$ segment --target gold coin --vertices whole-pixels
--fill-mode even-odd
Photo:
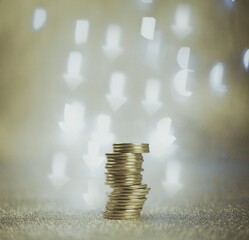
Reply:
[[[147,198],[146,196],[150,189],[146,184],[142,184],[142,176],[141,172],[145,169],[142,168],[143,160],[142,153],[149,152],[149,144],[143,143],[118,143],[113,145],[114,153],[106,153],[107,160],[105,168],[106,168],[106,183],[113,188],[113,191],[108,195],[109,199],[106,205],[106,209],[103,214],[104,218],[117,220],[132,219],[138,218],[145,202]]]
[[[136,219],[140,217],[140,213],[138,213],[134,215],[130,215],[126,216],[122,215],[114,215],[107,213],[105,213],[103,214],[104,218],[112,220],[131,220]]]
[[[107,158],[115,158],[113,159],[120,158],[143,158],[142,154],[140,153],[126,153],[114,152],[112,153],[107,153],[105,154]]]
[[[131,178],[133,177],[123,178],[116,178],[108,177],[107,176],[106,181],[110,182],[114,182],[114,184],[116,180],[117,184],[119,182],[123,182],[127,181],[128,182],[138,181],[140,182],[136,184],[140,184],[142,179],[141,177],[137,177]]]
[[[118,170],[114,169],[108,169],[110,168],[106,169],[108,172],[115,172],[113,173],[118,172],[119,174],[119,172],[123,173],[122,172],[126,173],[129,172],[127,173],[132,172],[140,172],[144,171],[143,167],[141,170],[132,169],[134,168],[128,169],[116,169]]]
[[[107,210],[109,209],[105,210],[109,212],[109,213],[116,214],[125,214],[123,215],[128,214],[126,215],[130,214],[133,214],[141,211],[134,209],[129,209],[115,210]]]
[[[109,212],[105,212],[104,215],[104,217],[113,219],[118,218],[123,219],[127,219],[136,218],[140,216],[140,212],[132,213],[133,214],[129,213],[125,213],[127,214],[122,213],[120,214]]]
[[[127,162],[108,162],[107,161],[106,166],[112,166],[110,167],[115,166],[122,166],[126,167],[133,166],[140,166],[144,163],[140,162],[136,161],[137,162],[131,162],[125,161]]]
[[[130,187],[124,189],[124,190],[137,189],[142,189],[147,188],[147,184],[142,184],[140,185],[134,185]]]
[[[142,162],[144,161],[143,157],[138,158],[134,158],[133,156],[133,158],[129,157],[121,157],[117,158],[107,158],[107,162],[131,162],[129,163],[138,162]]]
[[[111,187],[124,187],[129,186],[135,184],[132,182],[128,183],[106,183]]]
[[[144,189],[130,190],[125,190],[122,188],[120,189],[116,189],[109,194],[131,194],[129,195],[136,194],[140,194],[149,192],[149,191],[148,189]]]
[[[118,146],[129,146],[144,147],[149,147],[149,144],[147,143],[115,143],[114,142],[113,147]]]
[[[116,203],[106,204],[106,208],[108,206],[109,208],[114,207],[112,208],[122,207],[120,208],[125,207],[131,207],[138,208],[143,207],[144,203],[145,202],[143,202],[139,204],[135,204],[127,202],[128,203],[119,204],[121,203]]]
[[[138,159],[132,158],[134,159],[128,158],[123,158],[125,159],[120,158],[118,159],[107,159],[107,163],[112,164],[119,164],[117,163],[124,164],[132,164],[139,163],[141,164],[145,161],[142,159]]]
[[[110,183],[106,183],[108,186],[109,184],[109,186],[114,188],[115,187],[124,187],[129,186],[134,184],[134,182],[124,183],[112,183],[108,182]]]
[[[115,167],[106,167],[106,170],[109,171],[121,171],[128,172],[126,171],[130,172],[129,171],[133,172],[135,171],[140,172],[144,169],[143,168],[139,167],[134,167],[130,166],[132,167],[127,167],[125,168],[121,166],[122,167],[118,166],[113,166]]]
[[[138,200],[145,201],[147,198],[143,196],[138,196],[134,198],[134,197],[125,196],[115,197],[109,196],[110,201],[116,202],[123,201],[121,200],[125,201],[134,200],[134,199]]]
[[[134,174],[136,175],[141,174],[141,173],[143,169],[142,167],[140,171],[140,169],[132,168],[127,169],[123,168],[106,168],[106,172],[104,173],[109,173],[113,174],[111,173],[118,175],[120,173],[126,173],[123,175],[128,175],[132,174],[130,175]]]
[[[148,192],[143,192],[139,193],[131,193],[133,194],[127,193],[120,193],[114,194],[116,193],[112,193],[108,196],[116,197],[114,196],[133,196],[134,198],[138,196],[146,196]]]
[[[142,179],[142,177],[129,177],[125,178],[117,177],[118,178],[112,177],[106,177],[106,181],[112,181],[110,182],[114,181],[118,181],[116,182],[123,181],[132,181],[137,180],[135,181],[140,181],[140,182],[136,184],[140,184]]]
[[[118,180],[130,180],[128,179],[133,180],[142,180],[142,176],[138,175],[118,175],[116,176],[106,175],[106,181],[107,179],[111,180],[115,180],[113,181]]]
[[[135,203],[135,204],[132,202],[130,202],[126,201],[128,202],[123,203],[125,202],[112,202],[108,204],[105,205],[108,206],[115,207],[119,206],[123,207],[126,206],[130,206],[128,207],[132,206],[143,207],[143,206],[145,202],[145,201],[139,203]]]
[[[134,159],[128,158],[122,158],[110,159],[108,158],[106,162],[106,163],[113,164],[135,164],[137,163],[142,164],[144,162],[143,158],[139,159],[133,158]]]
[[[136,209],[140,210],[139,209],[141,210],[144,204],[125,204],[127,205],[123,204],[107,204],[106,207],[106,209],[124,209],[122,208],[127,209]]]
[[[132,204],[132,203],[136,204],[140,204],[145,202],[147,198],[145,197],[147,196],[133,196],[133,198],[130,198],[126,196],[119,196],[121,197],[113,196],[109,196],[109,201],[106,203],[115,204]],[[115,202],[111,201],[114,200],[115,200]],[[123,199],[124,198],[126,199]]]
[[[149,149],[149,147],[148,146],[134,145],[113,145],[113,149],[115,150],[116,149]],[[127,152],[130,153],[134,153],[132,152]]]
[[[140,154],[149,152],[149,147],[145,146],[129,145],[113,145],[113,148],[114,152],[123,153],[127,153]]]
[[[116,172],[109,172],[109,171],[105,173],[105,176],[108,177],[118,178],[118,177],[122,178],[133,177],[141,177],[143,176],[139,173],[136,173],[134,170],[134,172],[130,174],[126,172],[127,173],[123,172],[118,173]]]
[[[142,149],[146,150],[144,149],[149,149],[149,147],[143,146],[127,146],[129,145],[125,146],[120,146],[114,145],[113,147],[114,151],[116,149],[140,149],[144,150]],[[132,153],[135,154],[133,152],[126,152],[128,153]]]
[[[111,206],[139,206],[143,205],[145,201],[144,200],[138,201],[139,200],[133,201],[135,200],[131,200],[127,201],[115,201],[117,202],[108,201],[106,205]]]
[[[122,179],[129,178],[142,178],[142,175],[138,173],[137,175],[135,172],[130,174],[123,174],[123,171],[122,174],[116,174],[113,172],[106,172],[105,175],[106,177],[115,178],[113,179],[122,178]]]
[[[150,189],[148,188],[144,188],[130,189],[118,188],[120,189],[115,189],[111,192],[116,194],[125,193],[129,194],[138,193],[146,193],[150,191]]]
[[[123,198],[136,199],[144,199],[146,196],[146,194],[141,194],[133,195],[132,197],[129,195],[122,194],[122,195],[117,196],[119,195],[109,195],[109,198],[112,199],[119,199]]]
[[[140,179],[126,180],[112,180],[108,179],[107,181],[106,179],[106,183],[115,187],[115,186],[119,187],[123,186],[123,187],[135,184],[138,184],[142,181]]]
[[[141,184],[142,179],[140,178],[134,178],[124,179],[120,178],[122,179],[118,178],[120,179],[111,178],[107,178],[106,181],[107,182],[112,183],[116,183],[114,182],[119,183],[123,183],[121,182],[126,183],[134,183],[131,185],[137,184]],[[128,185],[127,187],[129,187]]]
[[[133,172],[129,174],[130,173],[124,172],[119,172],[121,173],[117,172],[119,173],[113,172],[108,172],[110,171],[106,172],[105,171],[105,176],[110,177],[116,178],[120,177],[120,178],[135,177],[141,177],[143,176],[139,173]]]
[[[140,212],[141,212],[141,210],[131,209],[115,210],[110,210],[106,209],[105,212],[106,213],[114,215],[134,215]]]
[[[121,174],[123,175],[119,174],[114,174],[106,173],[105,172],[106,178],[120,179],[124,179],[133,178],[131,179],[137,178],[141,178],[142,180],[142,175],[140,174],[123,174],[125,175]]]
[[[105,166],[108,167],[120,166],[125,167],[137,167],[142,166],[142,163],[140,162],[107,162]]]
[[[127,187],[134,184],[138,184],[142,181],[138,180],[132,180],[128,182],[124,181],[121,181],[117,182],[109,180],[110,181],[106,181],[106,183],[112,187]]]
[[[119,191],[111,192],[110,194],[111,196],[122,195],[130,195],[135,196],[143,194],[143,195],[147,195],[149,191],[150,190],[145,190],[143,191],[130,192],[124,191]]]
[[[115,164],[126,165],[132,165],[143,164],[144,160],[140,159],[131,159],[133,160],[127,159],[119,159],[111,160],[113,159],[108,159],[106,163],[106,164],[111,165]]]
[[[149,151],[149,149],[133,148],[114,148],[115,153],[116,152],[125,153],[131,153],[131,152],[135,154],[136,153],[148,153]]]
[[[139,216],[141,211],[131,212],[115,212],[107,210],[106,210],[104,214],[105,216],[110,217],[123,217],[121,218],[136,217],[138,214]]]
[[[141,206],[133,206],[135,207],[127,206],[106,206],[106,211],[112,212],[116,211],[117,212],[123,212],[125,210],[133,210],[137,212],[141,212],[143,207],[143,205],[139,205]]]
[[[121,174],[123,175],[119,174],[121,175],[117,174],[113,174],[105,173],[106,178],[119,179],[125,179],[130,178],[135,179],[133,178],[138,178],[142,179],[142,175],[138,174],[130,174],[132,175],[126,174]]]

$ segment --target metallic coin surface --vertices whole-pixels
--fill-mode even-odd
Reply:
[[[145,171],[142,167],[144,160],[142,154],[149,152],[149,144],[143,143],[118,143],[113,145],[113,153],[106,153],[106,157],[107,159],[105,169],[106,167],[105,177],[106,175],[106,183],[114,189],[109,195],[109,199],[106,205],[105,212],[103,212],[103,216],[107,219],[120,220],[129,220],[136,219],[140,217],[140,213],[147,198],[146,197],[150,190],[146,184],[142,184],[142,171]]]

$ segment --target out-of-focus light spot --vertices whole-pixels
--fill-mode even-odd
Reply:
[[[114,72],[111,77],[110,88],[110,93],[106,95],[106,97],[110,105],[114,111],[116,111],[127,101],[127,97],[123,95],[123,91],[126,80],[126,76],[123,73],[119,72]]]
[[[88,38],[89,28],[89,21],[87,20],[78,20],[76,21],[75,36],[75,43],[78,44],[82,44],[86,42]]]
[[[249,49],[247,49],[244,54],[243,59],[243,63],[246,70],[248,70],[249,68]]]
[[[176,151],[177,147],[174,143],[176,139],[176,138],[172,133],[171,125],[172,121],[171,118],[167,117],[158,121],[156,129],[152,134],[152,135],[149,141],[151,148],[150,146],[152,156],[160,158],[166,155],[170,155],[174,153]]]
[[[144,17],[142,18],[141,31],[141,35],[145,38],[151,40],[153,40],[154,36],[156,21],[156,19],[152,17]]]
[[[190,8],[188,5],[182,4],[177,7],[175,15],[175,22],[173,26],[172,24],[172,28],[176,35],[181,38],[185,38],[187,36],[192,32],[192,28],[189,25],[190,12]]]
[[[120,46],[121,30],[120,26],[116,25],[110,25],[107,29],[105,43],[105,45],[101,47],[107,56],[108,57],[113,60],[114,59],[118,57],[123,51],[123,50]]]
[[[236,0],[223,0],[225,5],[228,9],[232,9],[234,5],[235,1]]]
[[[96,130],[93,132],[92,136],[95,141],[99,142],[101,146],[106,146],[110,145],[113,141],[115,137],[110,131],[111,119],[109,115],[101,114],[97,117],[97,119]]]
[[[149,41],[147,45],[146,52],[146,58],[145,60],[149,67],[157,69],[161,68],[160,67],[160,63],[159,58],[161,50],[161,33],[157,32],[156,31],[155,36],[153,41]]]
[[[179,180],[181,169],[181,165],[179,161],[172,160],[167,162],[166,171],[166,178],[163,184],[164,187],[166,192],[172,197],[182,189],[183,185]]]
[[[37,31],[38,30],[40,29],[45,25],[47,17],[47,11],[43,8],[37,8],[34,10],[33,17],[33,29]]]
[[[189,60],[190,56],[190,48],[188,47],[183,47],[179,49],[178,52],[177,57],[177,61],[179,65],[182,69],[188,69]]]
[[[157,79],[149,79],[147,82],[145,90],[145,98],[142,102],[143,105],[145,109],[149,114],[153,114],[157,111],[162,107],[162,103],[159,101],[160,87],[160,81]]]
[[[67,66],[67,73],[63,75],[65,81],[68,85],[70,87],[73,89],[79,86],[83,81],[84,80],[81,74],[82,59],[82,55],[80,52],[72,51],[69,56]]]
[[[83,158],[86,164],[91,171],[93,171],[97,169],[104,161],[104,157],[100,156],[99,153],[99,143],[95,141],[89,141],[88,144],[88,154],[83,156]]]
[[[64,120],[63,122],[59,122],[59,126],[64,133],[73,134],[79,134],[80,132],[83,128],[85,124],[84,125],[84,120],[83,115],[84,117],[84,110],[83,106],[79,103],[75,103],[71,104],[65,104],[64,113]]]
[[[104,193],[101,188],[100,185],[96,179],[92,179],[88,181],[88,192],[83,194],[83,198],[87,205],[89,210],[90,209],[93,210],[93,209],[97,209],[101,208],[104,202]]]
[[[144,3],[152,3],[154,1],[152,0],[140,0]]]
[[[186,97],[190,97],[192,94],[192,92],[186,90],[187,79],[188,75],[188,70],[183,69],[179,71],[178,71],[175,76],[174,79],[174,86],[177,93],[182,96]]]
[[[210,84],[213,90],[217,93],[221,95],[227,92],[227,86],[223,85],[222,83],[224,72],[224,65],[222,63],[218,63],[211,69],[210,76]]]
[[[177,60],[178,64],[181,68],[181,70],[176,73],[174,79],[174,87],[177,93],[178,94],[185,97],[190,97],[192,94],[192,92],[186,90],[188,72],[192,72],[193,71],[188,69],[190,54],[190,48],[188,47],[183,47],[181,48],[180,48],[177,54]]]
[[[65,154],[61,153],[58,153],[54,154],[52,162],[52,171],[49,175],[48,177],[50,181],[55,188],[59,189],[65,185],[69,180],[69,176],[68,178],[65,174],[67,162],[67,158]]]

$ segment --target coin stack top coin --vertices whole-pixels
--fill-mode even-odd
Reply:
[[[146,184],[142,184],[142,177],[141,173],[143,170],[142,166],[143,160],[142,153],[146,153],[149,152],[149,144],[129,143],[119,143],[117,144],[113,144],[113,148],[114,152],[105,154],[107,158],[106,167],[106,184],[110,185],[113,189],[113,192],[109,194],[109,200],[106,205],[106,208],[104,213],[104,217],[110,219],[133,219],[139,217],[147,195],[150,189],[148,188]]]

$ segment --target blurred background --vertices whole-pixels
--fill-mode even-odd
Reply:
[[[10,198],[21,194],[26,198],[55,199],[70,207],[82,209],[98,209],[104,207],[107,190],[104,177],[105,152],[112,152],[112,142],[150,142],[151,154],[144,154],[144,180],[152,189],[148,198],[148,203],[167,205],[171,203],[196,202],[234,196],[241,198],[248,196],[249,164],[248,160],[249,148],[249,20],[248,16],[249,2],[245,0],[178,1],[174,0],[113,0],[33,1],[15,1],[1,0],[0,5],[0,62],[0,158],[1,198]]]

